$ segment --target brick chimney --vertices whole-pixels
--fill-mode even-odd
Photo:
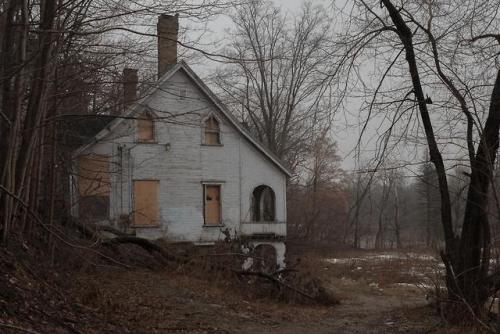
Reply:
[[[159,16],[157,25],[158,43],[158,79],[168,70],[169,66],[177,63],[177,48],[178,30],[179,26],[178,21],[178,14],[172,15],[163,14]]]
[[[125,109],[135,102],[136,102],[137,98],[138,74],[138,70],[130,68],[123,68],[123,89],[124,97],[123,95],[124,107]]]

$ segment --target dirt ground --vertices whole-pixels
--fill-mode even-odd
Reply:
[[[79,278],[81,286],[87,291],[80,291],[81,302],[90,307],[98,309],[108,322],[117,326],[121,325],[135,333],[337,333],[425,333],[438,322],[426,307],[426,299],[419,291],[407,288],[387,289],[382,291],[351,280],[332,280],[336,290],[344,294],[340,305],[330,307],[286,304],[264,299],[248,300],[232,293],[230,288],[226,288],[210,280],[194,279],[181,274],[144,271],[115,271],[104,274],[84,275]],[[90,288],[88,282],[93,282]]]
[[[365,261],[363,267],[351,263],[352,254],[343,254],[337,264],[315,255],[302,260],[302,267],[317,271],[326,285],[342,302],[337,306],[319,306],[288,304],[268,299],[246,297],[229,286],[225,286],[223,277],[196,277],[182,273],[162,272],[143,270],[114,270],[80,275],[74,285],[74,291],[81,303],[97,310],[111,324],[135,333],[305,333],[428,333],[439,325],[439,319],[429,305],[424,288],[401,281],[402,275],[391,274],[392,282],[386,275],[396,263],[382,258],[382,262],[373,260]],[[413,264],[403,258],[408,265],[397,264],[397,271],[408,271]]]
[[[297,267],[322,280],[325,286],[340,300],[340,304],[331,306],[309,305],[282,302],[266,297],[258,297],[235,286],[221,274],[204,270],[194,275],[192,269],[170,268],[153,270],[137,267],[133,269],[103,268],[73,272],[69,275],[56,275],[35,271],[33,265],[23,264],[11,257],[0,258],[0,269],[8,268],[0,276],[0,333],[143,333],[292,333],[368,333],[446,333],[440,328],[442,323],[435,310],[428,306],[433,285],[440,274],[440,266],[433,256],[425,253],[393,252],[345,252],[332,255],[309,254],[296,259]],[[460,330],[453,333],[466,333]]]

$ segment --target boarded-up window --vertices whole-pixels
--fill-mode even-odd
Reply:
[[[149,226],[158,224],[159,214],[158,196],[159,188],[159,180],[134,180],[134,225],[139,226]]]
[[[78,188],[80,196],[105,195],[109,195],[110,187],[109,164],[109,155],[89,154],[78,158]]]
[[[151,116],[147,114],[142,114],[144,115],[140,115],[137,121],[137,133],[138,141],[145,142],[155,141],[154,140],[154,122]]]
[[[221,196],[220,185],[204,185],[204,221],[205,225],[220,225],[221,221]]]
[[[109,171],[109,155],[89,154],[78,158],[78,171],[77,184],[79,196],[79,200],[78,205],[80,218],[95,219],[108,219],[109,211],[110,178]]]
[[[219,122],[213,117],[209,117],[205,122],[204,140],[204,144],[211,145],[219,145],[221,144],[220,137],[220,131]]]

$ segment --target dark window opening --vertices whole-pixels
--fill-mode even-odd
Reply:
[[[255,188],[252,194],[252,221],[275,221],[275,195],[273,190],[268,186],[262,185]]]
[[[261,244],[256,246],[254,250],[254,257],[253,268],[255,271],[268,272],[274,272],[277,268],[277,254],[276,250],[272,245],[266,244]]]
[[[78,206],[79,214],[79,218],[83,219],[94,220],[104,220],[108,219],[109,215],[109,196],[82,196],[79,201]]]

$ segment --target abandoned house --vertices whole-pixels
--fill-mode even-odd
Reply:
[[[138,99],[137,92],[137,70],[124,69],[124,99],[126,106],[122,116],[114,119],[96,134],[90,142],[73,152],[74,167],[71,176],[71,210],[74,217],[100,224],[107,224],[137,236],[151,239],[162,238],[173,241],[188,241],[204,245],[226,238],[226,234],[243,238],[256,248],[272,249],[278,265],[284,266],[286,226],[286,183],[290,173],[282,162],[252,137],[185,62],[177,62],[177,44],[178,16],[160,15],[158,22],[158,83]]]

